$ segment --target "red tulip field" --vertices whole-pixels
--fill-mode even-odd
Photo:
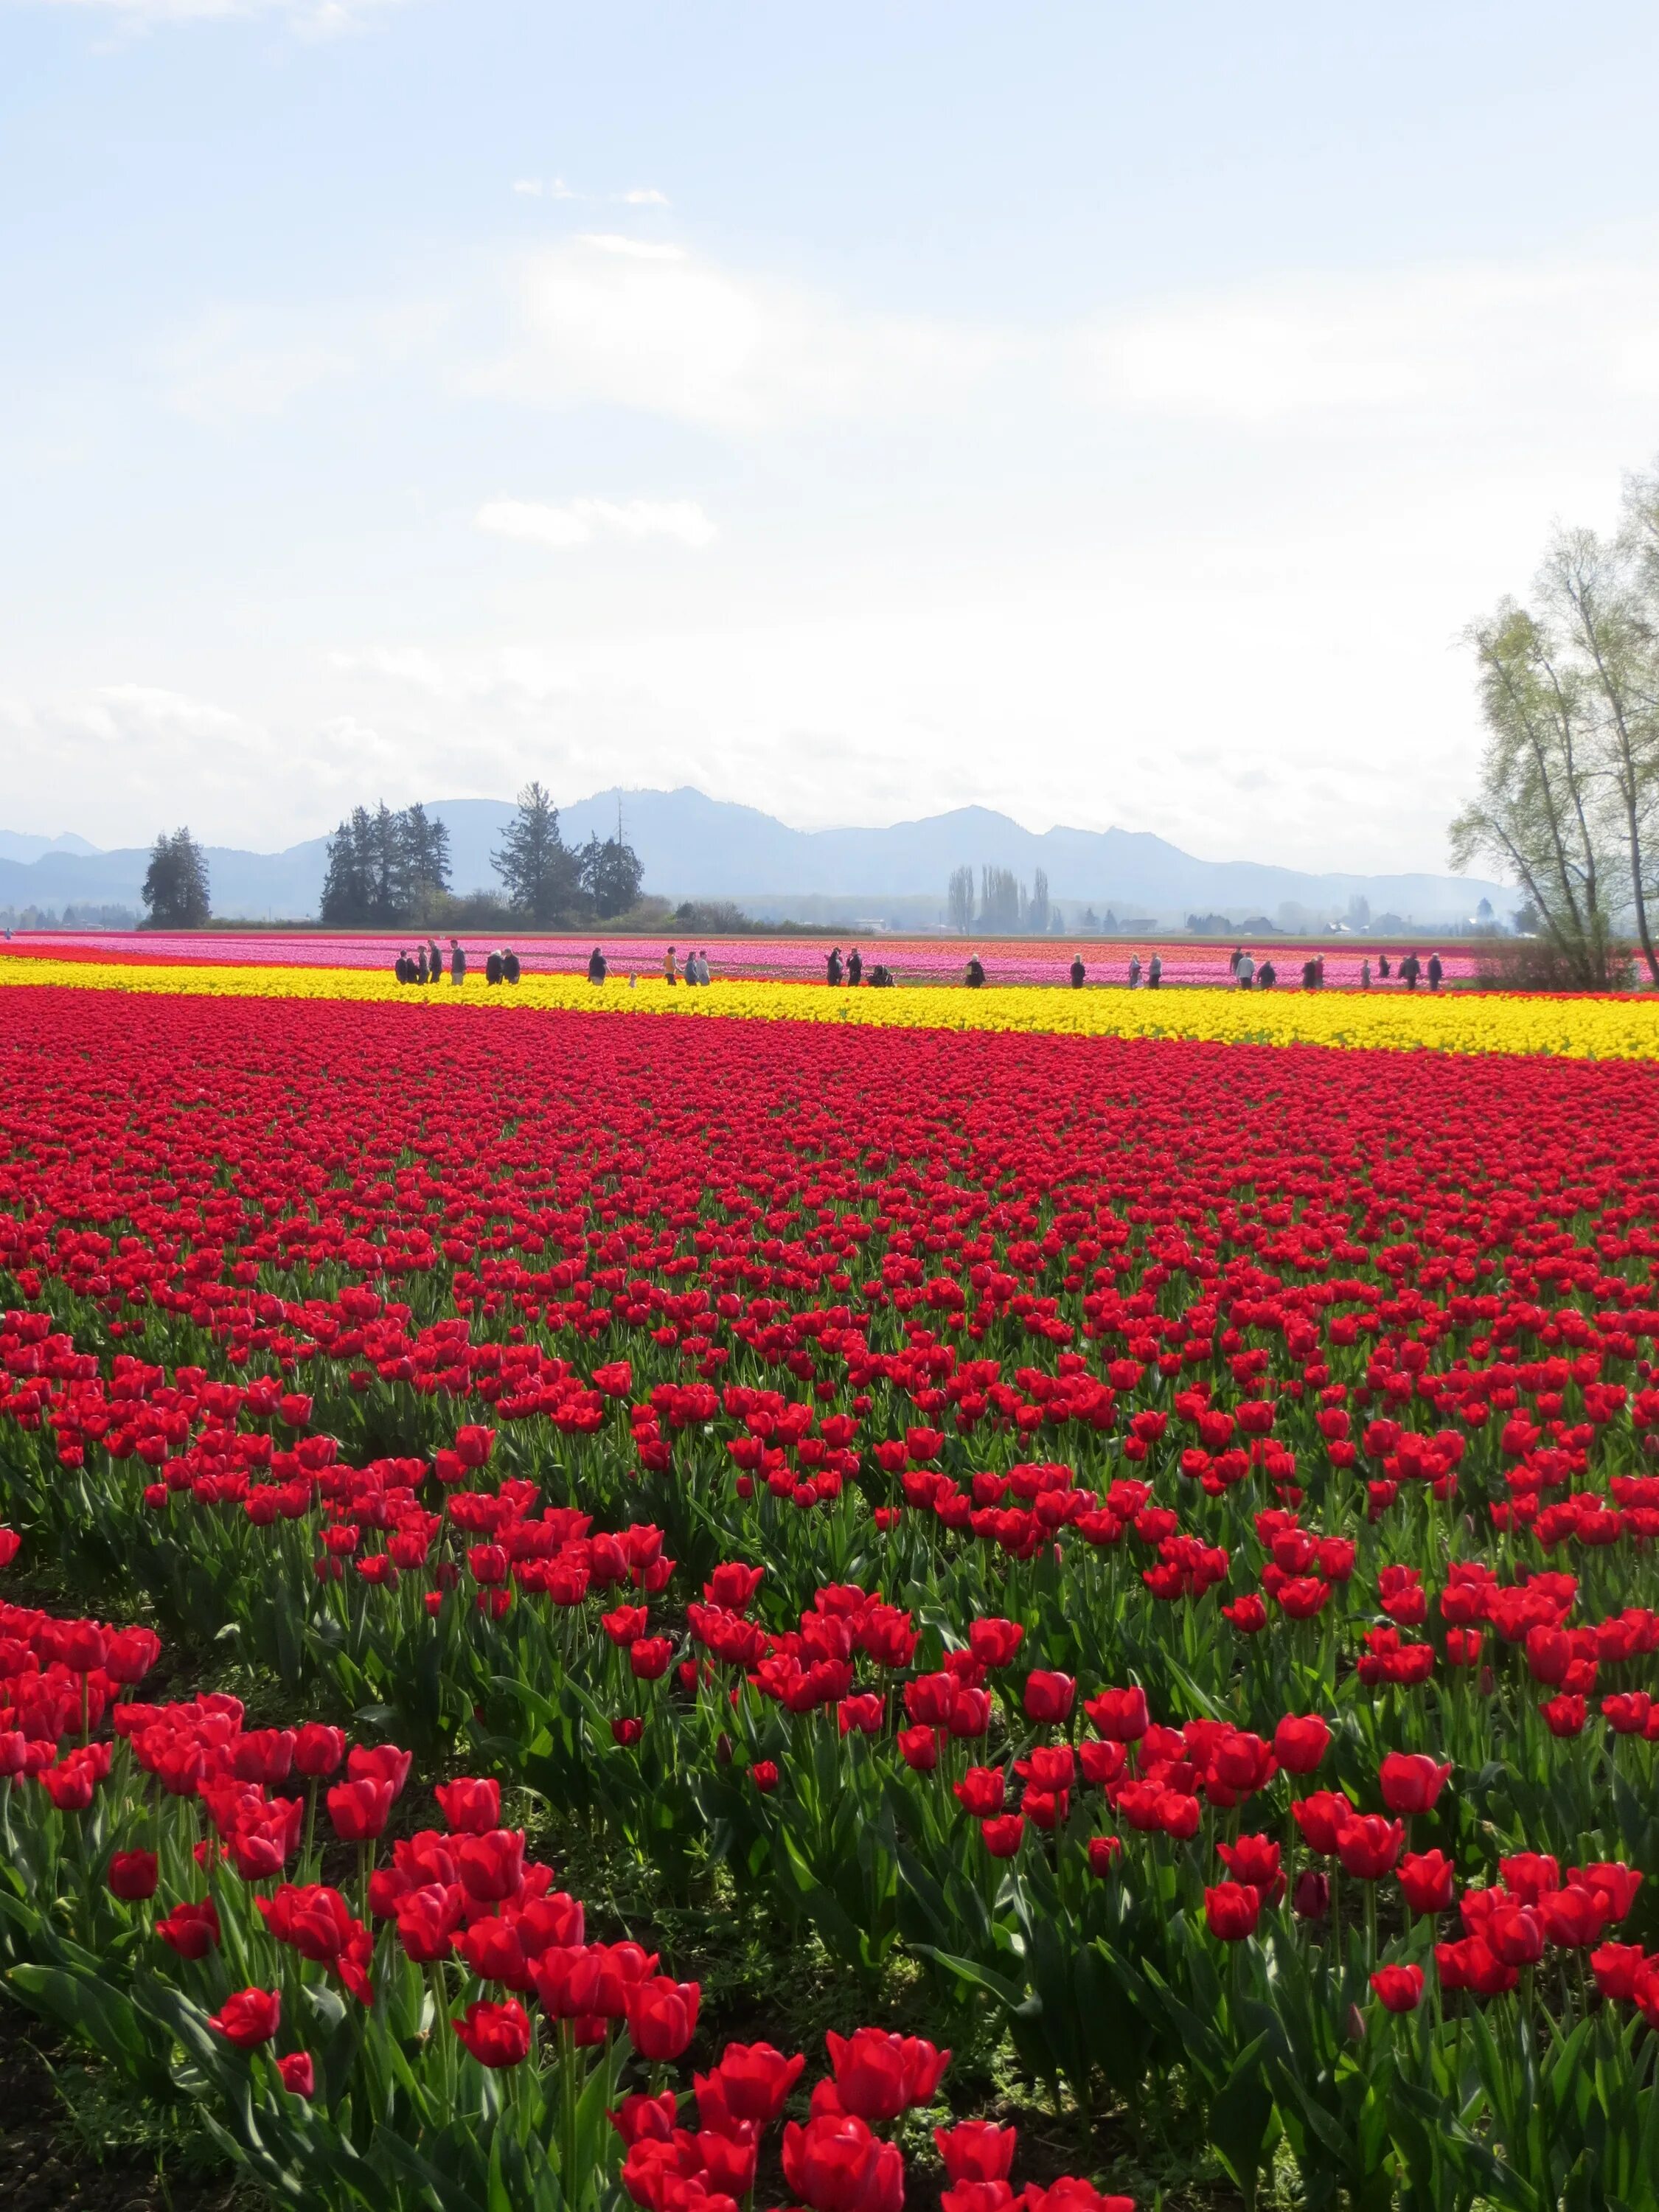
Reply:
[[[0,2001],[23,2005],[93,2055],[118,2093],[179,2113],[278,2205],[488,2212],[1098,2212],[1133,2203],[1654,2212],[1659,2194],[1659,1086],[1654,1061],[446,1006],[11,985],[0,1001]]]

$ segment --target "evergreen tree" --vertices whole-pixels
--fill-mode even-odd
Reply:
[[[325,922],[340,926],[401,927],[424,918],[435,898],[450,889],[449,836],[446,824],[428,816],[419,803],[398,812],[380,802],[373,812],[359,805],[330,838],[320,918]]]
[[[205,925],[210,918],[209,876],[205,856],[185,826],[175,832],[159,834],[152,848],[142,896],[151,926],[164,927],[195,927]]]
[[[371,889],[369,866],[370,818],[366,810],[360,806],[341,823],[329,842],[326,869],[319,917],[325,923],[338,926],[361,925],[369,920]]]
[[[447,825],[441,819],[428,817],[422,805],[417,803],[406,809],[400,818],[404,844],[404,872],[411,917],[428,907],[435,895],[448,891],[452,878]]]
[[[592,900],[597,915],[605,920],[625,912],[638,900],[643,877],[642,866],[633,849],[617,836],[601,842],[592,836],[577,856],[581,888]]]
[[[545,927],[574,904],[580,888],[578,859],[564,845],[559,832],[558,811],[539,781],[532,781],[518,795],[516,816],[504,834],[502,849],[492,855],[492,865],[505,886],[511,903],[538,927]]]

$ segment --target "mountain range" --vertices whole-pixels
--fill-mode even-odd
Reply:
[[[1313,872],[1246,860],[1205,861],[1149,833],[1055,828],[1035,834],[1001,813],[971,806],[884,828],[799,830],[758,810],[685,788],[603,793],[561,810],[562,833],[571,844],[615,835],[618,821],[643,865],[646,891],[672,898],[732,899],[760,920],[887,922],[896,927],[936,927],[943,918],[947,880],[958,866],[1010,867],[1028,885],[1039,868],[1070,923],[1087,907],[1128,919],[1179,924],[1189,913],[1289,920],[1297,927],[1341,915],[1359,897],[1379,920],[1387,915],[1431,927],[1465,920],[1485,896],[1501,917],[1519,903],[1515,890],[1472,878],[1422,873]],[[149,848],[99,849],[69,832],[52,839],[0,830],[0,908],[62,911],[67,904],[138,906]],[[270,854],[225,847],[206,848],[215,913],[228,919],[315,920],[325,873],[327,839],[318,836]],[[458,891],[498,888],[490,858],[514,811],[509,800],[460,799],[428,803],[450,830],[453,881]]]

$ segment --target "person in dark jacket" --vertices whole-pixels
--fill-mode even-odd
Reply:
[[[505,981],[511,986],[518,984],[520,975],[520,965],[516,954],[509,946],[504,951],[502,957],[502,965]]]
[[[1263,958],[1257,974],[1257,988],[1262,990],[1269,990],[1274,988],[1276,981],[1276,970],[1271,958]]]
[[[870,988],[885,988],[893,987],[893,977],[884,963],[877,963],[872,969],[870,980]]]
[[[500,951],[491,951],[486,958],[485,975],[487,986],[497,987],[503,981],[504,964]]]
[[[1311,957],[1302,964],[1302,986],[1304,991],[1311,991],[1317,988],[1317,972],[1316,961]]]
[[[1417,957],[1413,951],[1408,953],[1400,963],[1399,971],[1401,978],[1407,985],[1408,990],[1414,991],[1421,971]]]
[[[464,986],[466,970],[466,954],[456,938],[452,937],[450,943],[450,975],[452,984],[457,988]]]
[[[400,984],[406,984],[410,979],[410,966],[406,951],[400,951],[394,963],[394,973],[397,980]]]
[[[1384,951],[1379,956],[1378,965],[1378,974],[1380,980],[1386,981],[1390,977],[1390,964],[1388,954]]]
[[[965,975],[966,988],[977,989],[984,988],[986,981],[985,971],[978,956],[972,956],[967,963]]]
[[[592,985],[604,985],[607,972],[607,963],[601,949],[596,945],[593,949],[587,964],[587,980]]]
[[[1443,975],[1443,967],[1437,952],[1432,952],[1427,963],[1426,973],[1431,989],[1437,992]]]
[[[1074,956],[1069,972],[1071,986],[1073,989],[1080,989],[1085,986],[1085,969],[1080,956]]]
[[[856,948],[853,948],[848,954],[846,965],[846,975],[848,985],[855,988],[860,985],[863,966],[861,956]]]
[[[837,945],[829,955],[826,964],[827,981],[830,988],[837,988],[842,984],[843,973],[841,951]]]
[[[423,944],[419,947],[416,966],[415,980],[417,984],[424,986],[428,981],[427,947]]]

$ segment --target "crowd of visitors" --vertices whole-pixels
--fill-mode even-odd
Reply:
[[[450,938],[447,959],[434,938],[419,945],[414,957],[400,951],[394,965],[398,982],[420,986],[441,981],[447,967],[452,985],[465,984],[468,954],[455,937]],[[866,973],[863,957],[855,945],[844,954],[838,945],[826,957],[826,979],[830,988],[893,988],[896,979],[885,963],[873,963]],[[1395,977],[1406,989],[1414,991],[1424,979],[1432,993],[1440,990],[1445,969],[1437,951],[1423,962],[1410,950],[1392,964],[1387,951],[1378,955],[1375,977],[1384,984]],[[661,974],[666,985],[707,986],[712,981],[708,961],[702,950],[688,950],[684,956],[671,944],[664,951]],[[1231,952],[1226,966],[1234,988],[1272,990],[1279,980],[1271,956],[1259,961],[1241,944]],[[488,953],[483,969],[487,986],[515,985],[520,981],[520,963],[511,946]],[[1132,951],[1126,971],[1128,988],[1161,988],[1164,965],[1161,953],[1154,949],[1144,967],[1139,950]],[[1316,951],[1301,962],[1301,987],[1306,992],[1325,988],[1325,956]],[[595,945],[586,964],[588,983],[603,987],[608,976],[608,961],[601,947]],[[963,981],[970,990],[986,988],[988,978],[982,961],[976,953],[967,960]],[[1067,972],[1072,989],[1084,989],[1088,973],[1080,953],[1075,953]],[[1361,963],[1359,988],[1372,988],[1373,969],[1369,954]],[[631,970],[627,980],[632,988],[638,980]]]
[[[428,939],[412,958],[406,951],[400,951],[394,963],[394,972],[399,983],[420,986],[441,981],[446,963],[435,939]],[[516,985],[520,979],[520,964],[514,951],[510,947],[489,952],[485,962],[485,980],[489,986]],[[467,970],[467,954],[455,937],[449,939],[448,970],[452,986],[463,986]]]

